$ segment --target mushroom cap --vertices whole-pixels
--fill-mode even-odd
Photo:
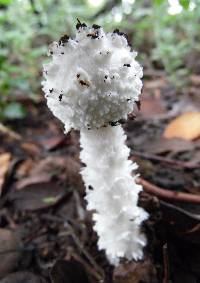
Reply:
[[[61,38],[58,43],[54,41],[50,46],[48,54],[52,59],[44,66],[44,79],[42,83],[48,106],[55,116],[64,123],[66,132],[73,128],[78,130],[85,129],[96,129],[110,125],[114,125],[122,119],[127,119],[127,115],[133,111],[134,104],[138,101],[142,86],[141,76],[143,75],[142,68],[135,59],[137,53],[131,50],[125,35],[117,30],[111,33],[106,33],[100,26],[94,25],[90,27],[78,22],[75,38],[71,39],[66,35]]]

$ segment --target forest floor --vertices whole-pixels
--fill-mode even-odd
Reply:
[[[144,186],[144,190],[140,196],[140,204],[149,212],[150,216],[143,227],[148,237],[148,244],[145,250],[144,260],[137,262],[123,262],[116,268],[110,266],[105,257],[104,252],[97,250],[97,237],[92,228],[91,212],[86,211],[84,197],[84,187],[79,173],[81,166],[79,159],[79,133],[74,131],[65,136],[60,122],[54,118],[48,109],[43,98],[36,102],[26,99],[22,100],[29,113],[25,119],[5,123],[6,128],[0,127],[0,233],[0,283],[37,283],[41,282],[66,283],[110,282],[119,283],[187,283],[200,282],[200,138],[185,139],[177,138],[165,138],[166,128],[173,119],[185,112],[196,113],[200,108],[200,98],[199,94],[200,76],[191,78],[192,84],[180,93],[170,86],[161,73],[154,72],[149,74],[145,81],[140,111],[138,111],[136,119],[131,119],[123,126],[128,136],[127,143],[131,149],[131,154],[130,158],[139,164],[140,181]],[[175,133],[182,126],[178,125],[174,130]]]

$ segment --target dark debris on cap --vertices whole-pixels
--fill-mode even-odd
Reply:
[[[81,23],[79,19],[77,17],[78,24],[77,22],[76,27],[77,31],[79,28],[83,28],[88,26],[84,23]]]
[[[69,38],[69,37],[66,33],[65,35],[61,37],[59,41],[59,45],[63,45],[68,42]]]
[[[119,29],[115,29],[113,32],[114,34],[118,34],[120,36],[124,36],[127,40],[128,42],[128,38],[127,34],[124,33],[119,31]]]
[[[100,29],[102,27],[96,24],[93,24],[92,27],[94,29]]]

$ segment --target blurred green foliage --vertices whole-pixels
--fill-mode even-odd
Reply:
[[[53,40],[57,40],[59,36],[66,33],[73,34],[77,18],[88,23],[96,23],[104,26],[105,29],[110,30],[117,28],[127,32],[134,48],[139,51],[140,61],[146,67],[156,67],[165,70],[168,77],[176,87],[183,87],[187,82],[188,75],[193,71],[196,71],[195,64],[200,52],[200,31],[199,27],[200,17],[200,0],[173,0],[169,1],[165,0],[114,0],[116,1],[96,0],[0,0],[0,108],[0,119],[22,118],[26,114],[25,110],[20,102],[20,99],[28,96],[33,99],[37,99],[37,94],[41,93],[40,87],[42,64],[46,57],[47,46]],[[175,1],[179,11],[178,13],[169,13],[170,5],[171,1]],[[191,63],[193,58],[194,64]]]

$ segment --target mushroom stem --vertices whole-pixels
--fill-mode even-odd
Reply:
[[[138,195],[142,188],[136,181],[137,176],[132,176],[132,171],[137,169],[137,165],[128,159],[130,151],[125,144],[126,136],[121,125],[113,127],[109,126],[93,130],[82,129],[80,141],[82,149],[80,156],[82,161],[87,166],[83,168],[81,173],[86,186],[86,194],[87,206],[89,210],[94,210],[93,219],[95,223],[94,229],[99,236],[98,245],[100,249],[104,249],[110,262],[116,266],[119,262],[120,258],[124,257],[129,260],[134,259],[141,259],[143,255],[143,248],[146,243],[145,235],[141,232],[140,227],[141,223],[149,216],[142,208],[138,206]]]

